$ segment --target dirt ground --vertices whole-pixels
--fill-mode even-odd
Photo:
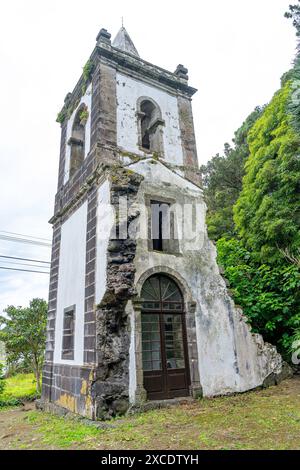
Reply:
[[[22,407],[0,411],[0,449],[165,449],[194,449],[300,449],[300,377],[297,376],[282,383],[278,386],[263,390],[227,397],[222,397],[189,402],[167,409],[157,410],[112,421],[107,429],[99,429],[78,419],[62,418],[36,411],[33,403],[26,404]]]

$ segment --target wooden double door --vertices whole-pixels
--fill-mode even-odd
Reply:
[[[143,365],[144,387],[147,393],[147,398],[154,400],[188,396],[190,383],[189,374],[185,319],[183,298],[180,290],[175,282],[166,275],[154,275],[147,279],[142,290],[142,351]]]

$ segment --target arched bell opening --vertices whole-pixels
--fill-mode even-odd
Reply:
[[[163,127],[165,123],[162,117],[161,110],[155,101],[146,97],[142,97],[138,99],[137,108],[139,140],[139,145],[142,150],[152,153],[156,153],[161,156],[164,154],[163,144]]]

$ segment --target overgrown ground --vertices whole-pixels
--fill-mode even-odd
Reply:
[[[13,376],[5,379],[5,387],[3,392],[0,396],[0,410],[7,405],[14,404],[18,404],[19,401],[23,401],[25,400],[29,401],[34,399],[37,395],[36,390],[36,382],[33,374],[17,374]]]
[[[88,425],[78,419],[62,418],[35,411],[32,404],[21,408],[0,411],[0,449],[165,449],[289,449],[300,449],[300,378],[296,377],[269,389],[235,396],[201,400],[167,409],[158,410],[113,421],[109,423],[112,427],[105,429],[98,429],[93,425]]]

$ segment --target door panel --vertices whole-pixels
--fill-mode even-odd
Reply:
[[[163,374],[160,371],[160,373],[153,371],[145,371],[144,374],[144,386],[147,391],[148,397],[148,398],[152,399],[156,399],[163,398],[164,392],[165,387]]]
[[[185,322],[183,310],[183,300],[179,289],[172,279],[162,275],[158,276],[156,275],[148,279],[145,284],[142,291],[143,305],[144,309],[142,313],[142,351],[144,378],[144,387],[147,392],[148,399],[159,399],[185,396],[189,396],[189,378],[185,329]]]
[[[159,314],[149,314],[145,315],[142,315],[142,340],[143,362],[143,371],[156,371],[162,369],[161,358],[161,344],[160,325],[160,321]]]
[[[187,381],[186,373],[185,369],[181,369],[183,370],[175,370],[170,373],[168,373],[168,388],[170,393],[174,396],[188,396],[189,394],[189,389]]]
[[[163,314],[164,330],[164,339],[166,354],[166,365],[168,370],[173,369],[185,369],[184,358],[184,349],[182,327],[182,314]]]

